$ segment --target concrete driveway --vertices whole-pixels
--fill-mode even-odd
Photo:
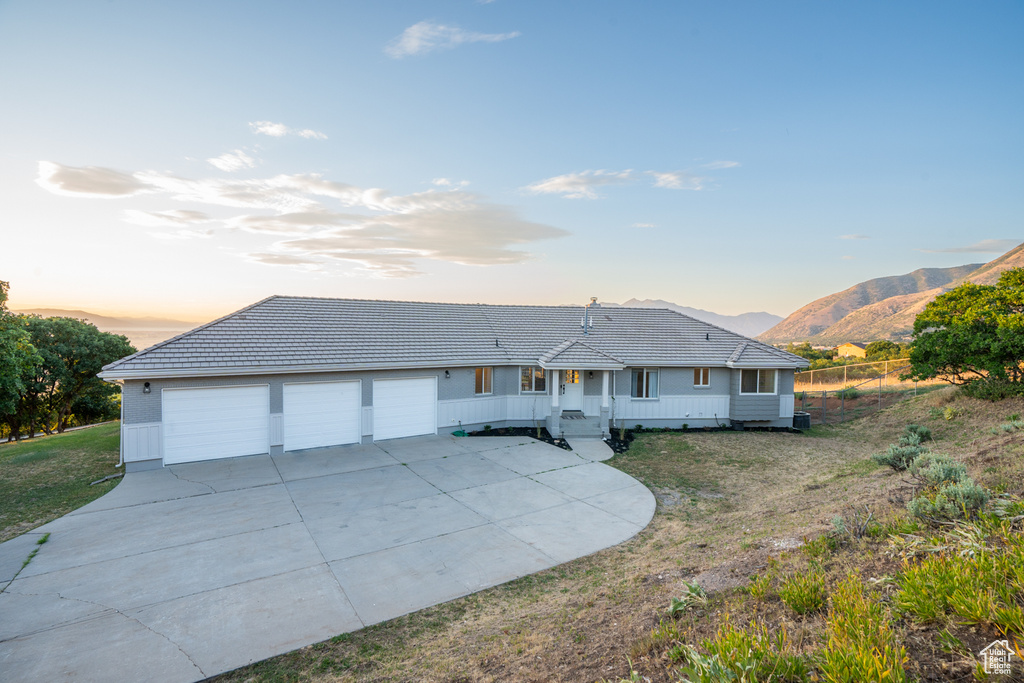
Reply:
[[[194,681],[517,578],[625,541],[647,526],[656,508],[652,493],[628,475],[595,461],[612,454],[600,442],[571,453],[528,438],[435,436],[285,454],[188,464],[129,475],[107,496],[0,547],[0,597],[0,671],[5,681]],[[11,582],[26,557],[37,546],[39,553]],[[51,534],[46,544],[34,545],[45,532]]]

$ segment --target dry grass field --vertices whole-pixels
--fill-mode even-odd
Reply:
[[[894,441],[907,423],[927,424],[935,435],[935,448],[965,461],[977,481],[1001,491],[1021,492],[1024,448],[1019,437],[993,433],[1008,413],[1024,413],[1022,400],[994,404],[955,396],[948,390],[906,400],[851,423],[814,428],[806,433],[730,432],[646,433],[637,437],[629,451],[608,462],[646,483],[657,495],[659,506],[651,525],[635,538],[619,546],[495,588],[302,649],[219,677],[218,681],[587,681],[628,679],[631,669],[652,681],[678,680],[660,645],[666,640],[693,641],[712,633],[727,615],[742,620],[757,612],[771,616],[813,647],[822,640],[820,616],[797,620],[776,601],[770,607],[750,602],[745,587],[752,576],[780,566],[794,572],[805,570],[815,553],[796,549],[807,541],[830,531],[835,515],[855,515],[866,507],[877,521],[905,517],[906,480],[869,459]],[[829,560],[832,572],[856,569],[870,574],[893,569],[875,548],[862,549]],[[665,613],[671,599],[685,592],[685,582],[697,582],[709,595],[708,605],[673,622]],[[940,664],[924,662],[927,671]],[[674,631],[666,635],[666,619]]]

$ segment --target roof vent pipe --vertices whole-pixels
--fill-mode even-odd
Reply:
[[[589,316],[590,306],[600,307],[597,303],[597,297],[592,297],[590,304],[584,307],[584,317],[581,323],[584,335],[589,335],[589,328],[593,327],[593,322]]]

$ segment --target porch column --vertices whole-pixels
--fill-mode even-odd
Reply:
[[[548,372],[548,381],[550,382],[551,394],[551,409],[550,413],[547,417],[547,428],[549,433],[555,438],[560,438],[561,432],[561,410],[559,404],[560,387],[559,382],[560,375],[558,370],[552,370]]]
[[[610,419],[609,394],[609,386],[610,370],[604,370],[602,380],[602,400],[600,414],[600,421],[603,437],[610,437],[612,427]]]

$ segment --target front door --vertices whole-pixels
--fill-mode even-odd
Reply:
[[[583,411],[583,381],[580,371],[576,370],[562,370],[561,397],[561,409],[569,411],[574,410]]]

